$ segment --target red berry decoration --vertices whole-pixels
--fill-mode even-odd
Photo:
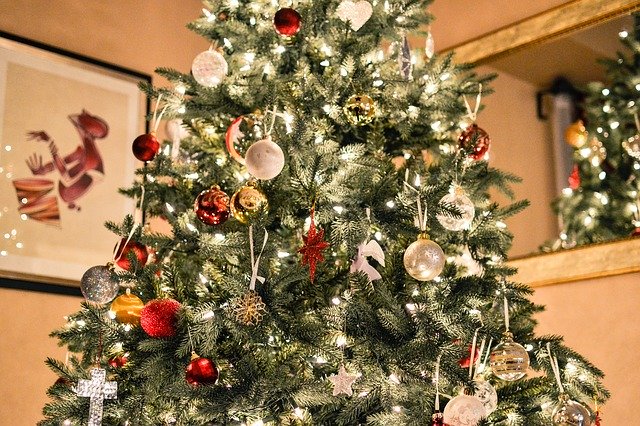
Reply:
[[[197,216],[202,222],[208,225],[217,225],[223,223],[228,219],[230,212],[230,197],[217,186],[213,186],[213,187],[200,193],[194,203],[194,209]]]
[[[469,157],[475,160],[481,160],[489,150],[491,141],[487,132],[474,123],[466,128],[459,137],[458,141],[461,148],[470,152]]]
[[[134,241],[126,242],[127,238],[123,238],[116,246],[114,249],[115,253],[116,264],[121,268],[130,272],[132,266],[130,259],[130,253],[134,253],[138,263],[143,266],[146,264],[149,254],[148,249],[141,243]]]
[[[158,152],[160,147],[160,143],[156,137],[155,132],[149,133],[138,136],[133,142],[132,147],[133,155],[139,160],[144,162],[153,160]]]
[[[140,314],[140,324],[144,331],[151,337],[162,338],[173,337],[176,333],[177,314],[182,305],[178,301],[171,299],[156,299],[148,302],[142,310]]]
[[[214,362],[207,358],[201,357],[193,353],[192,359],[186,369],[186,379],[188,383],[194,386],[211,384],[215,384],[219,375],[218,369]]]
[[[113,368],[116,369],[124,367],[128,361],[127,354],[125,353],[126,354],[118,355],[113,357],[108,360],[108,364]]]
[[[301,15],[295,10],[291,8],[283,8],[277,11],[273,19],[275,30],[279,35],[290,37],[298,33],[301,28]]]

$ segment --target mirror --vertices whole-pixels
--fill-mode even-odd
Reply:
[[[498,77],[491,86],[496,92],[483,99],[484,109],[479,115],[478,124],[490,133],[492,140],[491,165],[509,171],[523,178],[523,182],[515,187],[518,199],[528,198],[532,205],[507,223],[515,238],[511,258],[530,256],[540,252],[540,245],[558,238],[559,232],[558,220],[551,207],[551,202],[567,184],[567,178],[571,170],[561,160],[563,150],[568,151],[570,168],[571,150],[554,132],[551,120],[538,119],[537,95],[548,90],[557,76],[564,76],[577,87],[604,78],[604,68],[595,61],[603,57],[614,57],[618,50],[623,50],[618,38],[619,31],[624,28],[633,29],[631,13],[640,9],[640,1],[604,0],[573,1],[461,45],[452,47],[458,61],[475,63],[480,73],[498,72]]]

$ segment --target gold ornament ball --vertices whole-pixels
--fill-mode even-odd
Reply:
[[[491,352],[490,357],[490,366],[494,375],[499,378],[506,381],[517,381],[525,376],[530,363],[529,355],[524,347],[514,341],[511,333],[507,332],[501,343],[496,346]]]
[[[568,144],[573,147],[577,149],[581,148],[586,144],[588,137],[588,133],[586,129],[582,120],[578,120],[570,125],[565,131],[565,139]]]
[[[254,221],[262,215],[268,213],[268,200],[265,194],[257,188],[256,188],[254,183],[249,183],[235,192],[231,199],[230,205],[231,213],[236,220],[243,224],[247,224]]]
[[[372,122],[376,113],[376,108],[375,103],[372,98],[366,95],[352,95],[347,101],[343,109],[346,119],[353,125],[358,125],[360,126],[368,124]]]
[[[429,240],[426,235],[422,235],[406,249],[403,259],[405,268],[411,277],[420,281],[428,281],[438,276],[442,271],[444,267],[446,259],[443,251],[439,245],[433,241]]]
[[[138,297],[127,291],[127,293],[117,297],[112,303],[110,309],[115,315],[115,319],[120,323],[135,326],[139,325],[140,321],[140,313],[144,306],[144,302]]]

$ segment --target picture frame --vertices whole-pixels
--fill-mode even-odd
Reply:
[[[82,274],[91,267],[111,261],[118,238],[103,226],[106,221],[120,222],[126,214],[134,214],[135,202],[118,193],[118,188],[131,186],[138,163],[131,151],[131,142],[139,135],[148,131],[149,100],[139,88],[141,82],[152,82],[149,75],[4,32],[0,32],[0,283],[35,283],[40,290],[50,284],[53,293],[61,286],[78,286]]]

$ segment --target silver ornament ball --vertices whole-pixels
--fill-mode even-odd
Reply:
[[[437,215],[437,218],[444,228],[453,231],[458,231],[469,228],[475,215],[475,207],[472,201],[462,191],[454,191],[454,192],[446,195],[440,200],[440,204],[448,204],[453,206],[460,211],[460,217],[451,217],[444,214]]]
[[[405,251],[403,260],[405,268],[411,277],[419,281],[428,281],[438,276],[442,271],[444,267],[446,259],[443,251],[439,245],[424,236],[420,236],[417,240],[410,245]]]
[[[570,399],[565,393],[560,396],[560,401],[554,409],[552,415],[553,424],[560,426],[588,426],[592,425],[591,414],[584,406],[577,402]]]
[[[114,299],[117,296],[119,288],[119,283],[114,279],[112,270],[109,266],[101,265],[100,265],[89,268],[83,275],[80,282],[80,289],[86,300],[96,303],[107,303]]]
[[[499,378],[506,381],[517,381],[525,376],[530,363],[529,355],[524,347],[513,341],[512,334],[507,332],[502,342],[495,347],[491,352],[490,357],[490,366],[494,375]]]

